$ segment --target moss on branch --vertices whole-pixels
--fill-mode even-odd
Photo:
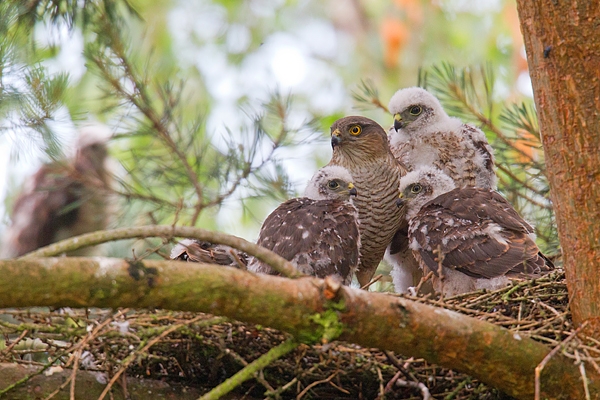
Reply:
[[[391,350],[407,356],[421,357],[430,362],[466,373],[517,398],[534,398],[534,369],[550,351],[547,346],[494,325],[447,310],[380,293],[373,293],[342,286],[334,295],[333,308],[327,281],[309,277],[294,279],[255,274],[227,267],[171,261],[142,261],[144,267],[155,271],[151,282],[131,276],[129,263],[122,260],[102,258],[27,258],[20,260],[0,261],[0,308],[40,306],[161,308],[175,310],[204,312],[270,327],[287,332],[298,338],[335,337],[341,331],[339,339],[369,347]],[[570,359],[557,352],[546,365],[541,375],[541,396],[549,398],[585,398],[584,390],[579,369]],[[600,381],[597,373],[592,366],[586,369],[592,399],[600,395]]]

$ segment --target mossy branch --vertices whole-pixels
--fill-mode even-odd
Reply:
[[[0,308],[41,306],[158,308],[211,313],[249,323],[256,323],[290,333],[299,341],[313,343],[331,335],[330,323],[320,323],[327,311],[335,308],[338,323],[334,325],[340,328],[338,339],[358,344],[364,347],[374,347],[424,359],[432,363],[468,374],[517,398],[534,398],[535,369],[551,350],[545,345],[495,325],[447,310],[380,293],[373,293],[342,286],[333,293],[327,281],[309,277],[294,279],[255,274],[228,267],[172,261],[128,261],[105,258],[62,258],[7,260],[0,261]],[[541,398],[585,398],[584,386],[578,366],[561,353],[556,353],[545,365],[540,377]],[[600,397],[600,376],[591,365],[586,371],[591,398]],[[330,298],[335,298],[336,307],[332,307]]]

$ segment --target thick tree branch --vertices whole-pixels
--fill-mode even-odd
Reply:
[[[0,261],[0,308],[40,306],[161,308],[212,313],[251,323],[257,323],[291,333],[300,341],[311,343],[323,339],[338,339],[400,353],[406,356],[422,357],[431,362],[466,373],[515,397],[526,399],[534,396],[534,370],[550,351],[547,346],[492,324],[446,310],[379,293],[372,293],[343,286],[333,292],[327,281],[308,277],[293,280],[265,275],[257,275],[232,268],[170,261],[127,261],[104,258],[53,258],[43,259],[25,258],[20,260]],[[562,354],[555,354],[545,366],[540,377],[542,398],[585,398],[584,387],[578,367]],[[586,369],[592,398],[600,397],[600,377],[592,367]],[[29,288],[16,292],[15,287]]]

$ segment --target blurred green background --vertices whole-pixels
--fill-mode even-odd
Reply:
[[[3,204],[0,231],[11,221],[8,212],[23,180],[43,162],[66,155],[72,148],[77,126],[87,123],[104,123],[116,134],[110,145],[117,182],[115,192],[118,214],[111,226],[132,226],[151,222],[189,224],[255,239],[264,217],[284,199],[300,194],[313,172],[330,160],[329,125],[343,115],[360,114],[375,119],[387,129],[393,118],[382,109],[397,89],[421,84],[438,94],[448,112],[484,128],[497,154],[501,191],[537,227],[540,246],[553,254],[558,249],[532,98],[532,93],[515,3],[509,0],[414,0],[184,1],[41,1],[26,3],[10,0],[1,4],[0,188]],[[111,255],[130,256],[131,243],[111,246]],[[196,174],[203,192],[194,189],[186,162]],[[182,151],[178,156],[169,142]]]

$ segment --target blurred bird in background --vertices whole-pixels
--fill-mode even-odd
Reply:
[[[109,190],[112,178],[107,168],[107,143],[111,135],[110,131],[105,126],[87,126],[81,128],[74,157],[63,161],[55,161],[44,165],[33,175],[27,179],[20,194],[15,201],[11,219],[11,224],[4,236],[1,255],[6,258],[17,257],[39,248],[67,238],[94,231],[105,229],[109,221]],[[90,247],[78,250],[68,254],[82,256],[95,254],[98,248]]]

